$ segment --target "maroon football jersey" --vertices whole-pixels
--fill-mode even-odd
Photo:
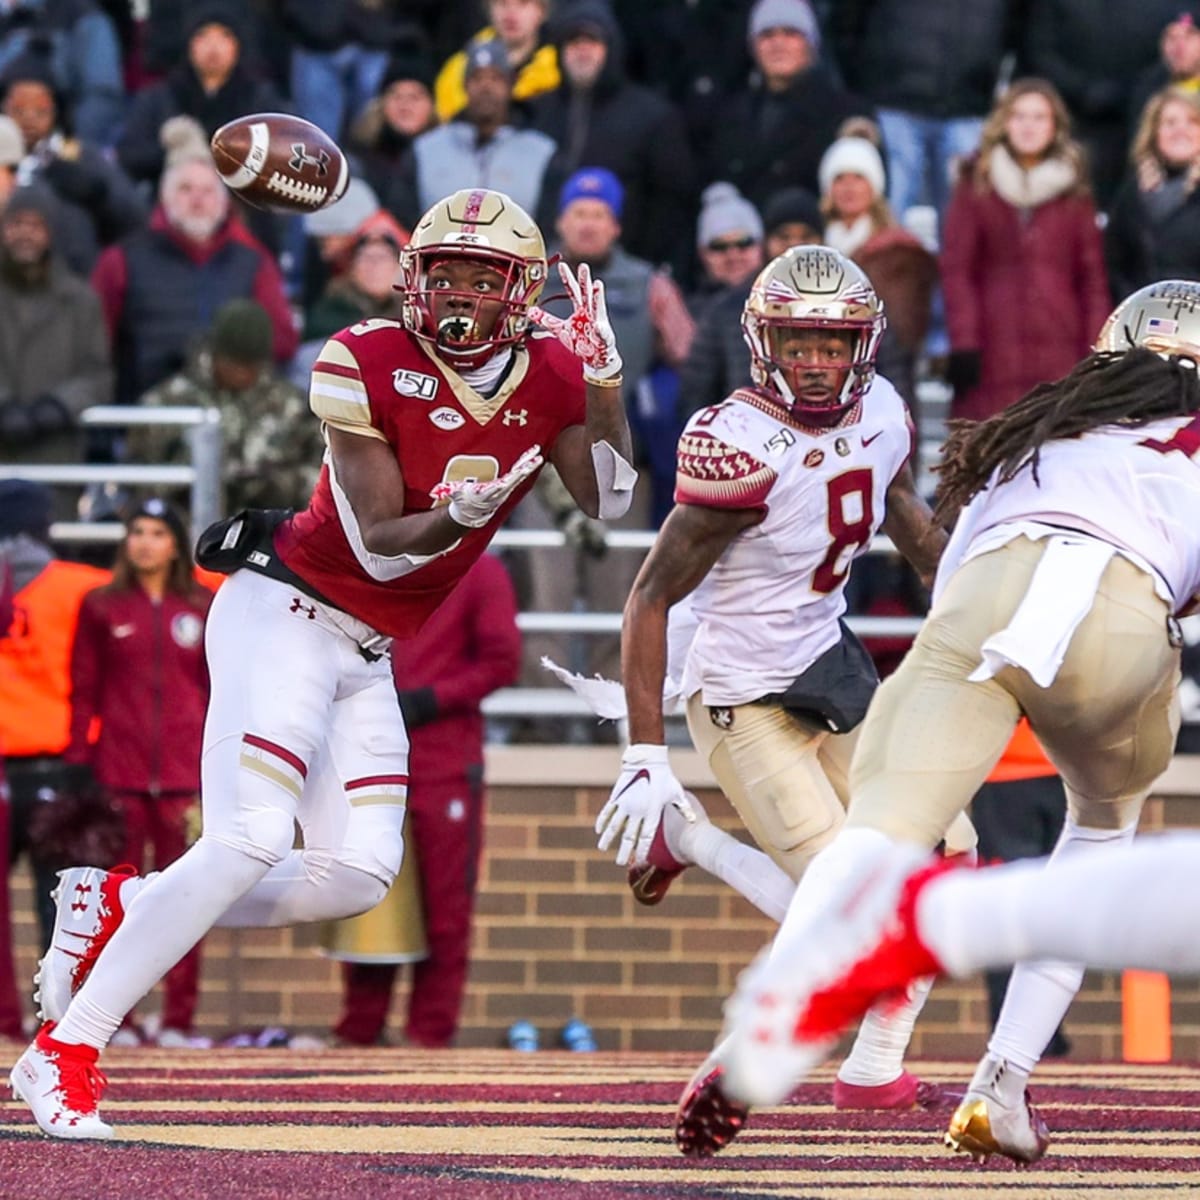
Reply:
[[[484,399],[438,358],[432,348],[392,320],[370,319],[337,334],[325,345],[311,373],[310,404],[316,416],[335,428],[386,441],[395,454],[405,481],[405,513],[427,511],[436,504],[430,492],[441,482],[494,479],[506,473],[529,447],[539,444],[547,459],[562,430],[585,421],[585,390],[580,362],[549,334],[535,334],[519,349],[506,379],[494,396]],[[327,459],[308,507],[278,528],[274,544],[284,563],[332,603],[383,633],[403,638],[413,635],[484,550],[513,507],[533,484],[533,475],[513,493],[486,527],[463,530],[461,540],[450,550],[409,571],[407,560],[382,558],[366,552],[355,518]]]

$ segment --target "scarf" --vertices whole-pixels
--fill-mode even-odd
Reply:
[[[1078,179],[1077,169],[1066,159],[1059,157],[1048,158],[1028,169],[1022,168],[1003,144],[993,147],[989,162],[989,176],[994,190],[1006,202],[1019,209],[1030,209],[1038,207],[1066,193],[1076,186]]]
[[[840,252],[850,259],[868,241],[875,231],[870,214],[864,213],[849,224],[839,219],[831,220],[826,226],[824,236],[825,244]]]

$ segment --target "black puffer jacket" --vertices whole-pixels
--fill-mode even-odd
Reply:
[[[981,116],[990,110],[1001,60],[1015,45],[1018,0],[843,0],[833,10],[834,33],[838,59],[849,85],[879,106],[936,118]]]

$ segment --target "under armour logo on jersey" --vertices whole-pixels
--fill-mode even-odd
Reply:
[[[323,149],[318,149],[316,156],[309,154],[305,143],[293,143],[291,147],[292,157],[289,161],[289,168],[293,171],[299,172],[303,166],[312,166],[320,177],[327,174],[330,158],[328,153]]]
[[[93,890],[91,885],[75,884],[75,898],[71,904],[71,908],[72,912],[77,912],[86,911],[89,905],[88,896]]]
[[[515,423],[523,427],[527,424],[528,417],[526,409],[515,411],[505,411],[503,419],[503,425],[509,426]]]
[[[296,613],[301,611],[305,612],[309,620],[314,620],[316,616],[316,609],[314,605],[304,603],[298,596],[293,598],[289,611]]]

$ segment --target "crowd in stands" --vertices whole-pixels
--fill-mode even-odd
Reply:
[[[391,283],[397,256],[418,216],[442,194],[473,183],[504,190],[537,217],[555,252],[604,278],[628,371],[627,395],[645,487],[633,523],[656,528],[671,506],[675,441],[686,417],[748,380],[749,361],[738,318],[755,273],[790,243],[828,242],[860,263],[885,302],[889,323],[878,361],[920,422],[919,381],[940,377],[952,396],[950,415],[979,419],[1008,406],[1033,384],[1062,374],[1086,351],[1113,299],[1161,276],[1194,277],[1200,268],[1200,32],[1198,0],[1119,0],[1100,23],[1081,0],[808,0],[346,0],[194,0],[131,4],[118,0],[13,0],[0,16],[0,332],[0,461],[182,461],[181,439],[78,430],[80,409],[95,404],[210,403],[224,412],[228,503],[263,494],[259,465],[283,469],[271,502],[302,504],[312,472],[298,465],[317,448],[297,394],[325,337],[347,323],[399,313]],[[252,111],[295,111],[331,133],[352,157],[351,190],[332,208],[302,219],[250,208],[222,185],[210,161],[207,138],[224,122]],[[593,554],[604,532],[569,511],[549,481],[529,504],[534,525],[551,519]],[[234,336],[232,357],[213,343]]]

